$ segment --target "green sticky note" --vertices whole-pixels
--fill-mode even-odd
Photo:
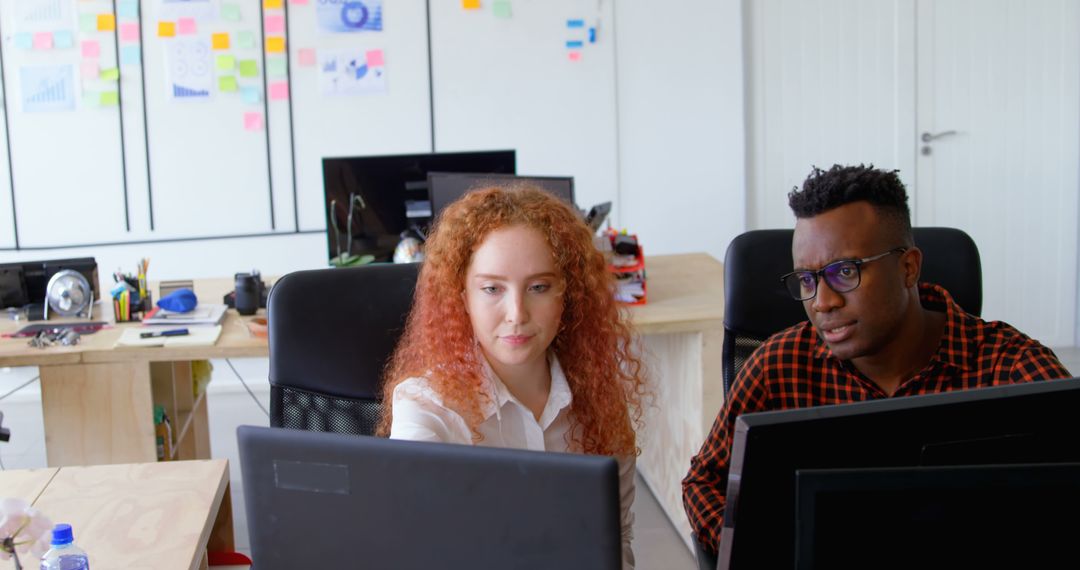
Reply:
[[[101,95],[99,92],[91,91],[83,92],[83,104],[86,106],[99,106],[101,99]]]
[[[79,14],[79,27],[81,32],[93,32],[97,31],[97,14]]]
[[[239,69],[241,77],[258,77],[258,68],[256,60],[241,60],[239,63]]]
[[[99,74],[99,78],[103,80],[114,81],[119,79],[120,75],[118,68],[108,68],[106,69],[102,69]]]
[[[236,92],[238,88],[236,77],[230,75],[228,76],[223,76],[219,77],[219,90],[222,92]]]
[[[223,3],[220,9],[221,19],[228,21],[241,21],[241,13],[240,8],[237,4],[227,3]]]
[[[283,58],[269,58],[266,63],[267,71],[268,76],[276,78],[285,77],[287,74],[287,61]]]
[[[507,0],[496,0],[493,5],[493,12],[496,17],[505,18],[511,18],[512,14],[511,3]]]
[[[119,101],[119,91],[107,91],[101,93],[100,98],[100,104],[103,106],[114,106],[118,105]]]
[[[235,57],[230,55],[218,55],[216,58],[216,68],[220,71],[232,71],[235,66]]]
[[[249,31],[241,31],[236,33],[236,44],[238,48],[251,49],[256,47],[255,37],[253,32]]]

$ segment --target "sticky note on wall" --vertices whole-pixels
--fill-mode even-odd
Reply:
[[[369,50],[365,54],[367,65],[371,67],[377,67],[384,66],[384,57],[383,50],[379,49]]]
[[[141,61],[141,49],[139,45],[130,45],[121,47],[120,54],[120,61],[122,65],[138,65]]]
[[[181,35],[192,35],[196,33],[196,22],[194,18],[187,17],[185,18],[180,18],[177,22],[177,33]]]
[[[298,52],[298,62],[299,66],[309,67],[315,65],[316,61],[316,51],[312,48],[301,48]]]
[[[257,112],[248,112],[244,114],[244,126],[245,130],[252,131],[262,130],[263,126],[263,117],[261,113]]]
[[[116,26],[115,16],[110,13],[106,13],[102,14],[97,14],[96,25],[98,31],[114,31]]]
[[[84,58],[97,58],[100,54],[100,46],[98,41],[93,40],[82,41],[81,48],[81,53]]]
[[[118,105],[119,101],[119,91],[105,91],[100,94],[100,104],[103,106],[114,106]]]
[[[266,68],[268,77],[283,77],[287,75],[287,60],[283,57],[273,57],[271,58],[267,58],[266,63]]]
[[[53,36],[51,32],[38,32],[33,35],[33,48],[36,50],[50,50],[53,46]]]
[[[239,63],[239,72],[242,77],[254,77],[258,76],[258,66],[256,60],[241,60]]]
[[[218,55],[216,58],[216,68],[220,71],[232,71],[235,67],[235,57],[231,55]]]
[[[33,49],[34,42],[32,34],[23,32],[25,33],[19,33],[15,35],[15,46],[21,49],[28,50]]]
[[[137,23],[131,22],[120,23],[119,30],[119,34],[121,42],[138,42],[139,40],[140,31]]]
[[[283,0],[264,0],[263,4],[265,9],[279,9],[283,8]]]
[[[99,78],[103,80],[110,81],[114,81],[118,80],[120,76],[119,69],[115,68],[108,68],[106,69],[101,69],[100,71]]]
[[[288,99],[289,90],[287,82],[276,82],[269,84],[269,98],[272,100],[284,100]]]
[[[234,92],[238,90],[238,86],[236,77],[229,75],[219,77],[218,85],[221,92]]]
[[[511,3],[507,0],[496,0],[493,5],[493,14],[499,18],[511,18],[512,14]]]
[[[237,4],[229,3],[223,3],[220,8],[221,19],[228,21],[241,21],[241,12],[240,8]]]
[[[252,49],[256,47],[255,37],[253,32],[247,31],[242,31],[236,33],[236,42],[238,48],[248,49]]]
[[[281,37],[268,37],[266,40],[266,51],[270,53],[281,53],[285,51],[285,38]]]
[[[211,35],[212,45],[212,49],[217,50],[224,50],[229,49],[230,45],[229,33],[215,33]]]
[[[253,86],[243,86],[241,89],[241,94],[244,101],[246,103],[254,105],[259,103],[261,99],[260,96],[260,92],[258,88]]]
[[[476,10],[480,9],[481,5],[480,4],[480,0],[462,0],[462,8],[466,10]]]
[[[95,14],[79,14],[79,27],[81,32],[92,32],[96,31],[97,22]]]
[[[176,36],[176,26],[175,22],[167,21],[160,21],[158,24],[158,37],[169,38]]]
[[[285,33],[285,19],[283,15],[279,14],[268,14],[265,18],[265,34],[281,34]]]
[[[138,17],[138,4],[137,0],[119,0],[117,3],[117,14],[120,18],[129,19],[133,19]]]
[[[53,33],[53,41],[55,49],[68,49],[72,47],[74,43],[74,36],[71,31],[64,30],[62,31],[57,31]]]

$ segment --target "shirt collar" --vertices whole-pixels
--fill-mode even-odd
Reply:
[[[548,360],[550,369],[551,381],[548,399],[538,423],[545,430],[557,417],[562,410],[570,406],[572,402],[572,394],[564,372],[557,358],[553,353],[549,353]],[[520,407],[527,413],[531,415],[527,407],[514,397],[483,356],[481,355],[481,361],[484,375],[488,380],[487,385],[486,402],[483,407],[484,421],[494,416],[500,416],[500,410],[507,404],[511,402]]]
[[[937,311],[944,311],[946,315],[945,324],[941,341],[937,350],[930,362],[938,361],[963,370],[969,370],[972,366],[970,355],[974,353],[971,344],[975,340],[967,325],[968,315],[953,299],[947,291],[939,285],[924,282],[918,284],[920,301],[925,308]],[[836,358],[821,339],[816,328],[811,325],[814,335],[815,348],[814,353],[815,358]]]

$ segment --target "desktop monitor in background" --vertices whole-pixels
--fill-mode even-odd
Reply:
[[[376,261],[390,261],[403,232],[411,231],[423,236],[430,222],[431,214],[427,185],[428,171],[497,173],[513,175],[516,171],[515,150],[496,151],[327,158],[323,158],[324,211],[326,216],[329,260],[345,254],[357,256],[372,255]]]
[[[1080,461],[1080,378],[1021,384],[813,408],[745,414],[736,420],[727,492],[727,504],[721,536],[718,569],[791,568],[796,562],[795,550],[796,474],[799,470],[1069,463]],[[900,548],[904,542],[927,539],[913,528],[911,533],[896,538]],[[1008,535],[1003,520],[1002,539]]]
[[[290,570],[298,568],[492,568],[536,569],[581,568],[615,570],[621,568],[621,534],[617,463],[611,457],[394,440],[372,437],[241,425],[237,432],[247,518],[254,568],[261,570]]]
[[[1080,463],[817,470],[800,470],[797,475],[796,570],[951,568],[1046,568],[1077,565],[1075,542],[1080,530]]]
[[[429,172],[428,177],[428,186],[430,191],[431,211],[433,219],[448,205],[463,196],[470,190],[492,186],[519,183],[530,184],[547,191],[569,203],[575,210],[573,177],[552,177],[497,175],[474,173]]]

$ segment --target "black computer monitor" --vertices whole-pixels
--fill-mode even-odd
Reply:
[[[1066,379],[793,410],[744,414],[736,420],[727,491],[727,501],[719,551],[718,569],[736,569],[792,567],[795,562],[795,516],[796,472],[800,470],[965,465],[1034,464],[1080,462],[1080,379]]]
[[[514,174],[516,170],[516,159],[514,150],[497,151],[323,158],[324,208],[327,227],[328,257],[332,259],[344,253],[355,255],[373,254],[376,261],[389,261],[404,231],[413,230],[422,234],[430,222],[431,214],[427,185],[428,171],[453,172],[472,172]]]
[[[814,570],[944,568],[1045,568],[1076,564],[1075,542],[1080,530],[1080,463],[814,470],[801,470],[797,473],[796,570]]]
[[[572,207],[576,207],[574,200],[574,186],[572,177],[526,176],[495,174],[448,172],[429,172],[428,177],[432,217],[436,217],[446,206],[460,198],[470,190],[487,187],[520,183],[532,185],[547,191],[569,203]]]
[[[621,567],[621,537],[617,463],[612,457],[396,440],[355,435],[248,426],[238,427],[238,441],[253,568],[268,570],[307,568],[484,568],[545,569],[580,568],[616,570]]]

